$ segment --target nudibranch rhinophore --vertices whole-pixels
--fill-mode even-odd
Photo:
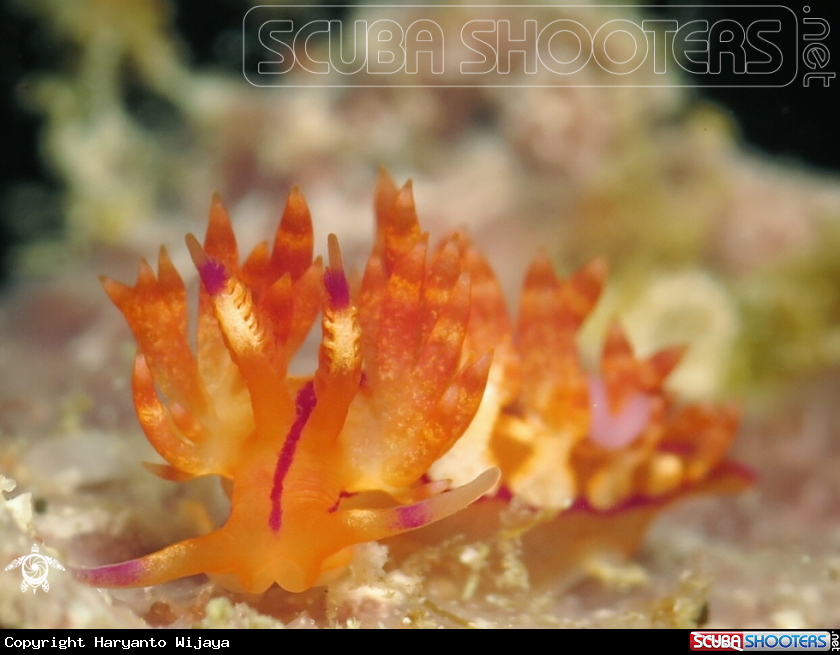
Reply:
[[[133,373],[134,403],[146,437],[168,464],[147,464],[151,471],[174,482],[212,474],[224,478],[231,503],[230,516],[220,529],[129,562],[75,571],[77,578],[99,587],[147,586],[204,572],[228,587],[258,594],[275,583],[294,593],[328,580],[349,563],[355,545],[404,533],[440,520],[503,488],[534,507],[608,514],[645,503],[655,506],[695,490],[743,488],[750,475],[724,459],[739,422],[735,408],[676,404],[662,385],[683,351],[675,347],[638,361],[620,327],[611,327],[599,374],[585,373],[578,356],[576,332],[597,301],[606,277],[606,264],[598,259],[565,281],[557,277],[547,256],[538,257],[527,273],[516,327],[509,319],[501,289],[488,263],[466,238],[455,234],[431,250],[418,222],[410,183],[399,189],[383,171],[375,194],[376,240],[358,289],[350,290],[336,236],[328,236],[328,266],[314,258],[310,212],[300,190],[292,189],[271,247],[261,242],[242,263],[229,217],[219,197],[213,196],[204,245],[188,234],[187,245],[200,278],[196,348],[190,346],[186,287],[164,248],[160,251],[157,276],[144,260],[133,288],[103,277],[104,289],[126,318],[138,344]],[[321,338],[317,368],[311,377],[292,377],[287,367],[321,313]]]

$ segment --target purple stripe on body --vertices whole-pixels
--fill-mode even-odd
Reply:
[[[269,526],[273,532],[279,531],[282,523],[282,507],[281,502],[284,486],[285,477],[292,463],[296,449],[304,428],[317,402],[313,382],[309,381],[299,391],[295,400],[296,417],[287,435],[278,457],[274,473],[273,484],[270,497],[272,507],[269,519]]]
[[[328,510],[329,513],[333,513],[338,510],[340,504],[343,499],[352,497],[356,495],[356,493],[347,492],[345,491],[340,491],[339,497],[336,501],[333,506],[331,506]]]

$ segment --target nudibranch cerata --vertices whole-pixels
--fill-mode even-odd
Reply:
[[[258,593],[275,584],[295,593],[331,579],[351,561],[354,546],[420,528],[462,510],[485,495],[518,496],[533,507],[612,513],[640,503],[658,504],[695,490],[742,488],[749,475],[724,459],[738,425],[737,409],[696,404],[679,406],[662,385],[683,351],[674,347],[639,361],[618,324],[609,330],[599,374],[587,373],[580,364],[575,334],[597,301],[606,277],[606,263],[597,259],[566,280],[559,279],[546,255],[538,257],[527,272],[517,324],[510,320],[499,284],[486,260],[464,236],[451,236],[432,250],[419,226],[410,183],[399,189],[383,171],[376,194],[376,241],[357,290],[349,286],[336,236],[328,237],[328,266],[313,257],[313,233],[309,209],[300,190],[292,189],[271,248],[262,242],[242,261],[227,212],[218,196],[213,197],[204,245],[188,234],[187,245],[201,281],[195,352],[190,345],[186,287],[163,247],[156,274],[144,260],[133,288],[103,277],[104,289],[126,318],[138,344],[133,373],[134,403],[147,439],[169,464],[147,464],[151,471],[174,482],[211,474],[222,477],[231,502],[230,516],[221,528],[132,561],[74,572],[79,579],[98,587],[148,586],[204,572],[228,587]],[[321,313],[321,338],[317,368],[311,377],[290,376],[287,367]]]

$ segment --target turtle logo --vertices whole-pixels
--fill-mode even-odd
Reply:
[[[6,572],[22,566],[22,572],[24,580],[21,584],[21,591],[25,593],[31,585],[34,594],[38,587],[42,587],[45,592],[49,592],[49,584],[47,580],[48,571],[50,566],[64,572],[64,568],[56,559],[40,554],[37,544],[33,544],[31,554],[14,559],[5,569]]]

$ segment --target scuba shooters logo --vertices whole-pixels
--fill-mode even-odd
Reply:
[[[690,650],[695,651],[776,651],[791,652],[840,650],[840,647],[834,647],[838,642],[837,631],[812,631],[800,630],[798,631],[691,631],[690,636]]]
[[[798,77],[800,20],[795,10],[779,5],[728,5],[725,19],[679,21],[642,15],[638,6],[613,7],[608,19],[574,20],[591,7],[559,6],[432,6],[358,5],[353,17],[300,20],[307,5],[261,6],[251,8],[243,17],[243,75],[253,86],[412,86],[435,87],[484,86],[654,87],[675,86],[785,87]],[[826,48],[812,44],[805,64],[824,66],[828,60]],[[685,10],[701,5],[681,5]],[[680,78],[665,74],[677,72]]]

